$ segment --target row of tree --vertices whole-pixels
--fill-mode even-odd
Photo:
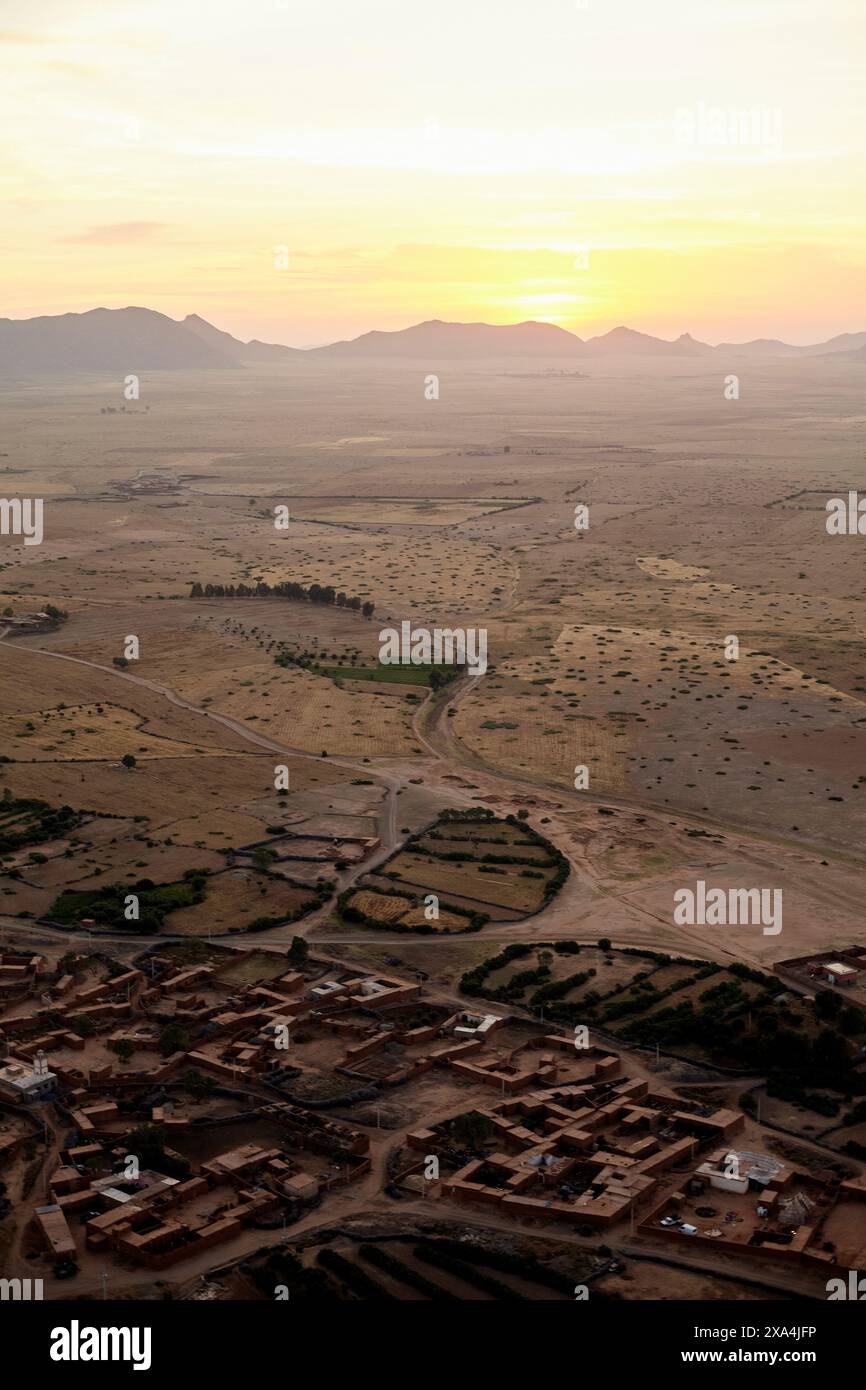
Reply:
[[[314,602],[359,611],[368,619],[372,616],[375,606],[371,601],[364,601],[357,595],[350,596],[329,585],[324,586],[314,583],[307,587],[293,581],[287,581],[274,585],[261,581],[251,585],[240,582],[236,584],[204,584],[195,581],[191,587],[190,598],[235,597],[239,598],[256,597],[274,597]]]

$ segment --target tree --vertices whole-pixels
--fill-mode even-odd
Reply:
[[[309,945],[305,938],[296,935],[293,937],[291,945],[288,952],[288,958],[295,964],[301,965],[308,959],[309,953]]]
[[[184,1071],[182,1078],[183,1084],[194,1098],[201,1099],[213,1090],[216,1083],[212,1078],[190,1068]]]
[[[134,1053],[135,1048],[133,1042],[127,1038],[121,1038],[115,1045],[114,1049],[120,1060],[125,1063],[130,1061]]]
[[[610,938],[604,937],[599,939],[598,943],[598,947],[601,951],[610,952],[612,944]]]
[[[177,1051],[187,1051],[192,1043],[188,1032],[175,1022],[165,1026],[161,1031],[158,1044],[161,1055],[166,1057]]]
[[[140,1170],[152,1169],[164,1174],[181,1178],[188,1176],[190,1169],[189,1163],[179,1155],[170,1155],[166,1153],[164,1132],[160,1127],[144,1123],[128,1133],[125,1142],[125,1151],[138,1157]]]
[[[124,754],[121,760],[124,767],[128,770],[132,770],[136,766],[137,761],[134,755],[128,754]]]
[[[364,617],[368,619],[372,616],[375,607],[374,603],[370,601],[367,601],[363,603],[361,611]]]
[[[840,1013],[836,1024],[842,1032],[847,1035],[858,1034],[866,1029],[866,1018],[861,1010],[850,1004],[846,1004]]]
[[[470,1111],[456,1117],[451,1126],[451,1133],[457,1142],[471,1149],[477,1149],[494,1133],[494,1127],[491,1120],[477,1111]]]
[[[824,1029],[813,1042],[813,1054],[815,1065],[821,1068],[835,1073],[847,1066],[850,1060],[848,1050],[844,1041],[840,1036],[828,1029]]]
[[[842,1000],[838,994],[826,989],[818,992],[815,998],[815,1013],[823,1020],[829,1020],[837,1016],[842,1008]]]

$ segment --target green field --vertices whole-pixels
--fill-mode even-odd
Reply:
[[[380,683],[388,683],[425,686],[429,686],[432,667],[420,665],[380,665],[375,667],[335,666],[317,666],[312,668],[316,674],[326,675],[333,679],[362,680]]]

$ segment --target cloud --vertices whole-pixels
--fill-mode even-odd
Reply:
[[[121,244],[149,239],[163,230],[169,225],[163,222],[141,221],[97,225],[87,230],[64,238],[65,242],[98,245]]]

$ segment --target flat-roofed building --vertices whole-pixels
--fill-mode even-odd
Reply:
[[[858,980],[861,972],[855,967],[838,960],[833,960],[822,964],[821,973],[828,984],[836,986],[850,986]]]
[[[38,1225],[53,1255],[59,1258],[67,1258],[76,1256],[76,1246],[63,1211],[56,1203],[37,1208],[35,1212]]]
[[[21,1062],[9,1062],[0,1069],[0,1097],[9,1100],[28,1103],[40,1100],[49,1095],[54,1090],[57,1079],[56,1074],[48,1069],[44,1054],[39,1053],[31,1066]]]

